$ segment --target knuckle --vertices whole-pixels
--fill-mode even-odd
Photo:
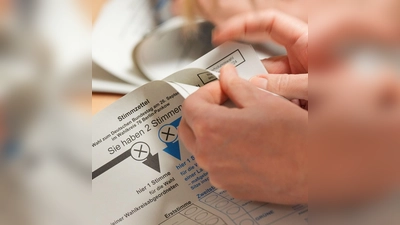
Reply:
[[[265,10],[264,14],[270,17],[275,17],[281,12],[274,8],[270,8],[266,10]]]
[[[204,154],[201,154],[201,151],[198,152],[200,153],[196,155],[196,161],[200,168],[204,169],[204,170],[209,172],[210,168],[209,170],[209,165],[208,161],[209,162],[206,158]]]
[[[213,170],[212,161],[212,157],[208,149],[210,148],[205,144],[197,141],[196,142],[196,150],[195,159],[200,168],[202,168],[207,171],[215,171]]]
[[[277,13],[278,15],[279,11],[277,9],[273,8],[268,8],[263,10],[259,12],[258,13],[258,14],[264,17],[267,17],[268,18],[276,16]],[[252,14],[254,14],[253,12]]]
[[[212,141],[213,133],[216,128],[214,123],[213,123],[211,119],[207,119],[207,117],[203,117],[197,116],[199,117],[194,118],[193,124],[192,126],[197,139],[200,144],[210,143],[211,139]]]
[[[218,189],[222,189],[225,190],[226,188],[226,184],[225,186],[223,181],[222,183],[220,178],[219,180],[219,176],[216,176],[213,172],[209,172],[209,176],[210,182],[212,185]]]
[[[233,78],[229,79],[228,85],[231,87],[238,87],[242,86],[242,82],[240,82],[240,80],[235,77],[236,78]]]
[[[209,168],[209,172],[214,173],[212,174],[222,173],[222,171],[225,171],[223,170],[225,169],[220,167],[218,162],[215,162],[215,159],[212,159],[215,157],[211,158],[210,156],[209,163],[210,161],[209,165],[208,170]]]
[[[282,76],[278,76],[277,81],[275,85],[275,90],[278,94],[282,94],[286,93],[289,86],[290,78],[289,80],[289,75],[280,75]]]
[[[235,79],[230,79],[229,83],[228,84],[228,88],[232,90],[232,91],[239,90],[243,89],[244,88],[244,84],[242,80],[239,78],[233,78]]]
[[[202,118],[198,116],[199,117],[195,117],[193,120],[192,128],[195,134],[197,141],[198,139],[200,143],[203,143],[202,139],[207,135],[207,126],[208,128],[207,122],[202,119]]]
[[[184,102],[183,100],[182,109],[182,110],[184,113],[191,114],[194,112],[196,112],[196,107],[197,109],[194,99],[190,98],[193,96],[189,96]]]

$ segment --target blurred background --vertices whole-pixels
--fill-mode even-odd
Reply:
[[[0,0],[0,224],[17,225],[44,224],[90,224],[91,160],[90,148],[91,132],[90,122],[91,114],[91,1],[59,0]]]
[[[146,69],[158,66],[165,76],[200,56],[212,47],[209,42],[212,25],[203,26],[206,36],[196,36],[181,49],[172,49],[179,52],[203,40],[201,48],[192,48],[188,58],[176,60],[173,66],[166,69],[162,64],[152,64],[153,55],[145,55],[146,51],[135,51],[136,47],[145,40],[158,42],[169,38],[179,41],[175,36],[168,36],[166,31],[180,31],[184,22],[174,17],[183,13],[179,0],[108,0],[0,0],[0,225],[21,225],[91,224],[90,196],[91,192],[91,119],[92,115],[114,102],[124,94],[151,80]],[[387,0],[383,1],[371,0],[364,4],[359,1],[309,1],[312,6],[307,10],[303,1],[272,1],[268,6],[283,9],[305,21],[310,20],[309,26],[314,30],[310,40],[324,40],[310,46],[310,68],[317,74],[325,74],[326,69],[321,71],[321,65],[326,65],[322,58],[351,62],[362,75],[375,75],[383,71],[392,74],[390,83],[395,84],[398,80],[400,68],[399,42],[400,38],[400,1]],[[367,93],[368,89],[362,89],[359,80],[354,81],[354,85],[344,85],[332,80],[325,90],[331,89],[335,93],[342,93],[322,102],[329,103],[338,98],[339,105],[327,104],[326,111],[331,112],[340,108],[349,109]],[[392,120],[386,121],[393,129],[384,140],[388,149],[398,149],[398,126]],[[236,4],[221,0],[228,9],[209,15],[208,19],[215,23],[223,22]],[[259,46],[260,58],[272,55],[284,54],[285,50],[272,45]],[[390,204],[385,204],[381,209],[392,216],[398,214],[399,202],[390,200]],[[388,116],[381,111],[365,119],[369,121]],[[135,65],[135,57],[150,59],[149,64]],[[390,162],[398,166],[398,157],[391,157]],[[347,65],[339,69],[340,73],[348,73]],[[376,210],[377,204],[370,208],[368,212],[381,212]],[[336,131],[341,134],[348,129],[344,126]],[[323,83],[313,83],[311,78],[310,89]],[[160,62],[170,55],[165,50]],[[399,176],[396,169],[386,174]],[[398,105],[400,97],[390,101]],[[355,116],[364,115],[363,112],[356,111]],[[367,224],[361,221],[346,224]],[[379,218],[383,216],[375,217],[373,213],[367,213],[370,217]],[[324,151],[314,156],[323,157]],[[398,224],[396,219],[391,219],[392,224]],[[365,149],[366,145],[359,145],[359,149]],[[393,85],[391,89],[396,90],[399,86]],[[392,96],[400,96],[394,90]],[[355,85],[361,90],[356,93]],[[339,118],[335,115],[329,121]],[[344,119],[343,125],[350,124]],[[350,99],[346,103],[340,99]],[[323,137],[314,137],[326,141]],[[360,215],[366,215],[364,210]],[[386,100],[386,93],[382,99]]]

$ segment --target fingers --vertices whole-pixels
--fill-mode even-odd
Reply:
[[[263,92],[259,90],[253,85],[249,82],[239,77],[237,73],[236,69],[233,65],[229,64],[223,67],[220,72],[220,83],[222,89],[233,103],[239,108],[243,108],[254,105],[259,104],[261,99],[270,96],[270,94]]]
[[[310,45],[310,50],[312,57],[310,61],[314,64],[319,64],[322,59],[332,60],[332,55],[338,54],[337,50],[339,50],[349,45],[354,46],[366,44],[375,44],[380,45],[377,43],[393,44],[397,44],[400,36],[400,29],[396,29],[393,20],[385,20],[388,19],[378,15],[365,14],[361,11],[356,15],[354,11],[344,10],[335,13],[335,16],[319,16],[317,20],[311,24],[313,30],[316,30],[310,38],[312,45]]]
[[[388,73],[389,74],[383,74],[375,79],[374,80],[372,89],[370,88],[373,95],[371,98],[375,97],[375,100],[380,111],[385,110],[388,112],[396,112],[397,116],[400,108],[400,84],[396,78],[392,74]]]
[[[213,82],[206,85],[201,88],[186,99],[183,104],[182,117],[178,130],[178,133],[180,140],[190,152],[195,153],[196,139],[199,130],[202,130],[198,126],[198,121],[204,120],[203,116],[211,114],[216,110],[221,111],[222,106],[219,106],[227,100],[227,96],[222,92],[219,82]]]
[[[251,83],[262,89],[264,89],[282,96],[289,99],[301,99],[308,100],[308,74],[291,75],[285,74],[265,74],[267,75],[262,75],[254,77],[250,80]]]
[[[308,71],[308,25],[302,21],[298,19],[277,11],[270,10],[257,13],[244,14],[236,16],[216,28],[213,34],[213,41],[218,44],[226,41],[238,39],[253,42],[264,42],[269,39],[271,39],[286,48],[288,55],[287,64],[291,69],[290,73],[304,73]]]
[[[206,85],[201,88],[191,95],[184,101],[183,106],[183,110],[182,117],[188,122],[189,128],[199,114],[204,114],[203,111],[210,111],[214,110],[224,103],[228,98],[223,92],[219,83],[220,82],[213,82]]]
[[[307,24],[300,20],[277,11],[268,10],[258,13],[253,12],[248,14],[236,16],[219,26],[217,28],[213,34],[213,41],[216,43],[222,43],[231,40],[243,39],[253,41],[264,41],[267,39],[271,39],[280,44],[288,48],[289,48],[295,44],[301,39],[306,36],[308,40],[308,28]]]
[[[193,94],[188,97],[183,104],[183,117],[186,118],[188,123],[191,124],[191,118],[194,118],[193,114],[206,110],[211,110],[215,107],[219,107],[229,98],[223,92],[219,83],[220,82],[212,82],[202,87]]]
[[[264,66],[269,73],[276,74],[288,74],[292,73],[291,70],[289,63],[288,56],[276,56],[268,58],[262,60],[262,62]]]
[[[318,29],[316,41],[322,41],[325,43],[333,43],[347,39],[352,38],[360,40],[373,39],[380,41],[384,41],[398,43],[399,31],[391,20],[392,18],[378,17],[380,16],[374,17],[373,15],[362,13],[360,12],[357,16],[352,12],[345,11],[345,12],[340,13],[340,17],[327,17],[322,20],[316,21],[313,27]]]

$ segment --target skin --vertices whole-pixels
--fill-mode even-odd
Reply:
[[[249,82],[238,77],[234,66],[228,65],[222,68],[219,82],[215,82],[202,88],[184,101],[183,108],[183,116],[178,130],[180,139],[191,153],[195,156],[199,165],[209,173],[211,183],[215,186],[227,190],[234,198],[245,199],[285,204],[307,203],[308,196],[307,175],[307,133],[308,115],[306,111],[286,100],[262,91]],[[233,109],[221,106],[228,97],[238,108]]]
[[[399,140],[400,128],[400,81],[392,74],[382,74],[378,76],[367,78],[363,76],[353,76],[358,72],[343,68],[326,78],[313,78],[310,85],[310,97],[312,104],[310,109],[309,132],[310,181],[309,185],[310,193],[310,203],[322,205],[338,205],[346,203],[359,203],[381,197],[388,193],[399,188],[400,177],[399,154],[400,144]]]
[[[275,10],[267,10],[256,14],[248,13],[233,17],[216,28],[213,34],[213,42],[217,44],[233,40],[239,40],[257,42],[261,42],[267,40],[271,40],[285,47],[287,51],[288,55],[271,57],[262,61],[269,74],[263,74],[252,78],[251,82],[258,87],[278,94],[290,99],[299,99],[308,100],[308,33],[308,25],[300,20]]]
[[[272,13],[265,17],[259,17],[246,15],[218,27],[214,35],[214,42],[249,38],[255,40],[260,37],[277,40],[289,50],[288,55],[263,61],[270,74],[257,76],[250,83],[237,77],[232,66],[222,68],[220,81],[206,86],[195,93],[184,102],[183,117],[179,130],[180,137],[184,144],[196,157],[200,165],[209,171],[211,181],[215,186],[228,190],[234,197],[285,204],[309,202],[315,205],[328,206],[363,202],[386,194],[400,187],[399,149],[400,117],[400,83],[396,72],[392,67],[382,66],[373,71],[377,76],[366,78],[364,74],[354,69],[351,64],[335,53],[332,47],[344,41],[365,35],[382,43],[391,43],[392,35],[383,35],[387,29],[383,25],[381,34],[375,27],[357,20],[338,21],[332,28],[341,31],[339,38],[324,44],[326,33],[319,34],[315,42],[320,46],[309,53],[316,57],[313,63],[324,65],[315,67],[314,74],[323,74],[323,76],[313,76],[310,86],[301,73],[308,72],[308,56],[307,44],[302,44],[296,29],[283,29],[296,21],[290,20],[284,27],[280,15]],[[289,98],[312,99],[310,123],[308,121],[308,113],[300,108],[258,90],[254,86],[273,91]],[[220,105],[229,97],[239,108],[229,109]],[[344,27],[354,27],[351,33],[339,29],[341,22]],[[283,40],[291,40],[295,45],[287,45]],[[272,34],[289,35],[275,38]],[[321,32],[331,32],[321,26]],[[255,23],[248,25],[249,21],[261,21]],[[268,21],[273,21],[274,26],[268,25]],[[297,51],[291,51],[294,46]],[[374,28],[377,35],[373,35]],[[308,199],[308,192],[312,193]]]
[[[255,12],[262,11],[268,9],[275,9],[283,12],[294,17],[296,17],[304,21],[308,21],[308,15],[306,5],[303,1],[297,0],[267,0],[269,1],[261,0],[212,0],[214,1],[206,0],[187,0],[194,2],[196,8],[197,14],[209,21],[213,22],[216,25],[220,25],[225,21],[236,15],[251,12]],[[171,10],[177,14],[181,14],[182,10],[182,6],[185,0],[174,0],[175,5],[174,3]]]
[[[195,156],[197,161],[202,168],[209,172],[211,183],[215,186],[226,190],[233,196],[237,198],[285,204],[291,204],[304,203],[308,201],[307,164],[307,134],[308,112],[286,100],[269,94],[260,90],[257,86],[267,89],[288,97],[307,99],[308,93],[299,87],[307,85],[307,75],[297,75],[289,74],[283,75],[273,74],[269,75],[268,85],[263,87],[258,84],[257,79],[266,80],[264,75],[252,79],[252,83],[238,77],[235,69],[231,64],[221,68],[220,82],[215,82],[202,88],[186,99],[183,105],[183,116],[178,130],[180,139],[191,153]],[[271,71],[280,72],[306,72],[307,64],[306,50],[307,44],[307,27],[303,22],[276,11],[270,11],[254,16],[248,14],[233,18],[217,29],[214,35],[214,42],[221,42],[237,37],[254,39],[267,37],[278,41],[288,49],[288,55],[263,61],[265,66]],[[229,98],[239,108],[233,109],[221,105]],[[292,30],[281,28],[289,24]],[[259,26],[259,20],[264,21],[263,26]],[[245,30],[249,32],[245,35],[241,35]],[[297,97],[296,92],[302,93]]]
[[[10,12],[11,6],[11,1],[7,0],[0,0],[0,19],[4,19],[8,14]]]
[[[400,34],[400,5],[400,1],[396,0],[377,0],[355,1],[345,1],[341,0],[335,1],[325,1],[311,0],[310,4],[314,5],[313,9],[310,13],[310,21],[309,25],[314,32],[309,37],[312,43],[309,47],[310,65],[313,69],[317,69],[322,68],[326,70],[326,66],[332,65],[334,63],[343,63],[339,61],[344,57],[337,55],[341,53],[338,49],[350,46],[356,47],[362,45],[375,45],[379,47],[385,47],[399,44]]]
[[[345,3],[340,1],[335,5],[324,5],[327,9],[320,12],[323,16],[310,25],[316,32],[310,37],[312,44],[309,48],[311,67],[314,74],[321,74],[325,76],[311,76],[309,90],[311,102],[309,129],[309,139],[313,140],[309,146],[310,164],[310,184],[309,188],[311,193],[310,200],[313,204],[328,205],[341,205],[345,203],[360,203],[381,197],[400,188],[399,140],[400,126],[400,88],[398,63],[391,64],[388,59],[375,60],[374,66],[366,71],[360,72],[347,60],[352,56],[345,51],[337,51],[350,47],[372,48],[380,50],[394,49],[398,44],[400,29],[399,24],[393,21],[399,21],[399,1],[392,0],[376,1],[370,0],[359,4]],[[324,4],[329,2],[324,1],[319,3]]]

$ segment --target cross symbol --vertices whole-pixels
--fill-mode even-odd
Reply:
[[[139,152],[138,157],[139,159],[140,157],[142,152],[145,153],[147,153],[147,151],[144,151],[142,150],[143,146],[144,145],[140,145],[140,149],[135,149],[133,150]]]
[[[175,136],[175,134],[171,133],[170,134],[171,127],[168,127],[168,131],[166,132],[160,132],[165,135],[166,135],[166,139],[164,140],[168,141],[169,136]]]

